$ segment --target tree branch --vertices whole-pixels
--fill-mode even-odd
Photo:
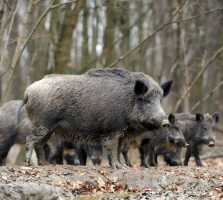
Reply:
[[[185,98],[194,86],[196,82],[197,82],[200,77],[213,61],[219,56],[222,51],[223,53],[223,45],[211,58],[204,66],[197,75],[191,84],[187,89],[187,90],[180,98],[176,104],[176,105],[173,110],[173,113],[175,113]]]
[[[194,19],[198,18],[203,15],[208,14],[215,11],[223,10],[223,7],[218,8],[220,7],[207,11],[203,12],[197,15],[187,18],[175,21],[170,22],[169,24],[182,22]]]
[[[30,33],[24,42],[23,43],[22,38],[24,34],[25,29],[25,25],[27,21],[28,17],[28,14],[30,14],[33,2],[33,1],[30,0],[27,10],[27,12],[26,16],[24,20],[24,24],[23,31],[22,31],[20,39],[19,39],[17,47],[13,58],[12,67],[11,73],[10,73],[6,88],[4,92],[3,96],[1,100],[0,106],[5,102],[8,95],[9,90],[11,85],[14,72],[17,64],[23,52],[30,40],[33,34],[37,28],[41,21],[46,15],[50,10],[68,3],[73,3],[77,1],[78,0],[72,1],[68,1],[70,2],[63,3],[53,6],[53,4],[55,0],[52,1],[50,5],[39,18],[36,23],[32,29]],[[24,43],[23,45],[21,44]]]
[[[164,28],[166,26],[173,23],[177,23],[186,21],[198,18],[203,15],[208,14],[215,11],[223,10],[223,7],[218,8],[203,12],[197,15],[187,18],[175,21],[172,21],[173,18],[179,13],[186,2],[185,0],[180,7],[173,16],[169,19],[167,23],[164,24],[157,29],[150,35],[146,38],[134,48],[121,57],[109,66],[107,67],[109,68],[113,67],[122,60],[133,52],[137,49],[144,43],[148,40],[158,32]]]
[[[10,10],[12,10],[12,8],[6,0],[4,0],[4,2],[7,6],[9,9]]]
[[[223,79],[211,92],[202,99],[195,104],[191,109],[190,112],[194,111],[197,106],[198,106],[203,102],[209,98],[212,94],[218,90],[218,88],[222,86],[223,84]]]
[[[70,1],[62,3],[52,6],[51,5],[51,9],[53,9],[61,6],[64,5],[77,2],[79,0],[73,0],[75,1]]]
[[[122,60],[133,52],[137,49],[147,41],[152,38],[155,34],[161,30],[170,23],[175,16],[180,12],[183,6],[184,6],[187,1],[188,0],[184,0],[180,7],[177,10],[170,18],[167,22],[162,25],[151,34],[143,40],[134,48],[129,51],[124,55],[120,57],[114,62],[110,65],[107,67],[109,68],[113,67]]]

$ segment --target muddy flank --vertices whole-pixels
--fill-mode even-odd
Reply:
[[[125,170],[114,170],[109,167],[75,166],[63,165],[65,166],[53,165],[46,166],[24,167],[25,166],[11,167],[1,167],[0,186],[0,199],[42,199],[46,200],[69,199],[172,199],[173,197],[179,199],[203,199],[212,197],[217,198],[223,197],[222,188],[223,190],[223,176],[222,167],[167,167],[156,167],[148,169],[138,167]]]

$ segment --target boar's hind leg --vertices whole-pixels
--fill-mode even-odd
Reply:
[[[104,140],[104,146],[107,148],[108,152],[108,158],[110,159],[109,162],[112,167],[112,168],[117,169],[126,169],[126,167],[122,164],[119,162],[119,158],[118,158],[120,154],[120,150],[121,151],[119,146],[122,146],[120,145],[119,144],[119,138],[111,140],[108,139],[104,139],[103,142]]]
[[[36,127],[33,132],[29,134],[26,138],[26,146],[25,161],[25,165],[29,166],[32,165],[31,157],[34,147],[37,155],[38,163],[40,165],[44,163],[45,162],[45,158],[43,149],[46,142],[49,138],[51,134],[49,132],[47,128],[43,127]]]

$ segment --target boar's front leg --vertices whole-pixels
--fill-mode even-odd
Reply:
[[[112,168],[117,169],[126,169],[126,168],[121,162],[120,164],[120,160],[121,146],[123,146],[119,144],[119,138],[115,138],[117,139],[111,139],[113,140],[107,139],[102,140],[104,141],[104,146],[107,148],[108,152],[109,163]]]

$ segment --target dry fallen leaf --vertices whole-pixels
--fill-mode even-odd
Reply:
[[[212,191],[217,193],[221,193],[221,190],[218,188],[212,188]]]
[[[6,181],[7,181],[7,176],[2,176],[2,179]]]
[[[99,176],[99,179],[97,181],[99,185],[97,186],[102,187],[106,184],[105,183]]]
[[[115,183],[118,179],[118,177],[112,177],[108,178],[112,183]]]
[[[136,193],[137,192],[140,190],[137,188],[132,188],[132,191]]]
[[[81,188],[81,184],[84,184],[82,182],[77,180],[76,182],[72,182],[72,189],[80,189]]]
[[[29,170],[33,168],[29,167],[21,166],[20,169],[23,170]]]

